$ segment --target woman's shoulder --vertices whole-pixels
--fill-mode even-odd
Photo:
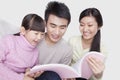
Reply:
[[[81,36],[80,35],[78,36],[73,36],[69,38],[68,43],[73,46],[79,43],[80,41],[81,43]]]
[[[72,42],[80,41],[81,40],[81,36],[80,35],[78,36],[73,36],[69,38],[69,41]]]

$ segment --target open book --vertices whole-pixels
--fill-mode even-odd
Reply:
[[[57,73],[62,78],[75,78],[79,77],[86,78],[86,79],[90,78],[93,73],[92,72],[86,60],[86,58],[90,57],[88,56],[93,56],[103,61],[104,61],[104,57],[105,58],[101,53],[95,52],[88,52],[90,53],[86,53],[85,56],[82,57],[82,59],[78,60],[79,61],[74,64],[75,65],[70,66],[63,64],[49,64],[39,65],[35,66],[31,69],[29,74],[36,73],[38,71],[53,71]]]
[[[105,61],[105,57],[102,53],[93,51],[86,53],[85,55],[74,64],[72,66],[80,75],[82,77],[88,79],[93,75],[93,73],[90,67],[89,66],[88,62],[87,61],[88,56],[89,57],[93,57],[98,59],[102,61],[103,63]]]

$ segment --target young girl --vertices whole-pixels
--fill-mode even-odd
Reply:
[[[95,51],[103,53],[105,56],[106,52],[103,45],[101,45],[101,41],[100,40],[101,38],[100,31],[103,24],[103,22],[101,14],[99,10],[95,8],[88,8],[81,12],[79,19],[80,25],[80,27],[79,27],[81,34],[81,36],[72,37],[69,41],[70,44],[72,45],[74,54],[73,56],[72,63],[78,62],[76,61],[81,58],[84,54],[90,51]],[[92,70],[94,75],[88,80],[97,80],[101,79],[104,69],[104,67],[105,67],[103,62],[93,57],[91,57],[87,60],[89,64],[89,65]]]
[[[20,32],[16,34],[12,35],[9,35],[5,37],[0,40],[0,79],[3,80],[33,80],[32,78],[28,77],[25,75],[25,71],[27,68],[31,68],[32,67],[38,63],[38,53],[37,46],[42,38],[44,37],[45,26],[44,21],[41,17],[35,14],[29,14],[25,16],[22,22],[21,29],[20,27]]]

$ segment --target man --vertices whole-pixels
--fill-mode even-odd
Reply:
[[[45,35],[45,37],[41,42],[39,45],[39,51],[40,49],[39,58],[39,64],[48,64],[53,63],[64,64],[69,65],[71,62],[72,56],[73,52],[72,54],[72,49],[68,43],[62,38],[66,31],[71,20],[71,17],[69,9],[64,3],[59,3],[61,2],[52,1],[54,2],[49,2],[46,8],[45,13],[46,30],[47,31]],[[51,71],[46,71],[44,72],[37,78],[34,80],[61,80],[61,79],[58,74],[55,73]]]
[[[68,8],[64,3],[57,2],[56,1],[52,2],[49,2],[45,11],[45,15],[46,27],[46,31],[47,31],[45,35],[45,39],[40,43],[39,48],[40,52],[39,57],[39,63],[42,64],[56,63],[65,64],[69,65],[71,61],[72,55],[72,49],[63,38],[62,38],[67,29],[69,24],[71,20],[71,16]]]
[[[72,57],[73,54],[72,49],[68,43],[62,38],[66,31],[71,20],[71,17],[69,9],[64,3],[57,2],[55,1],[51,1],[53,2],[49,2],[45,11],[46,30],[45,38],[43,39],[39,45],[39,51],[40,49],[39,58],[39,64],[49,64],[53,63],[64,64],[69,65],[71,63]],[[50,71],[45,71],[38,77],[34,79],[37,80],[62,80],[58,74],[54,72]],[[86,79],[78,78],[75,80],[84,80]]]

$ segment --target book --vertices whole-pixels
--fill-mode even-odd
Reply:
[[[105,61],[105,57],[102,53],[94,51],[90,51],[92,52],[88,52],[80,59],[74,64],[72,66],[79,74],[82,78],[84,78],[89,79],[93,74],[93,73],[90,67],[89,66],[89,65],[86,59],[89,57],[93,57],[98,59],[102,61],[103,63]]]
[[[35,66],[31,69],[29,74],[35,73],[39,71],[53,71],[57,73],[61,78],[77,78],[81,77],[84,78],[89,79],[93,73],[92,72],[86,60],[86,58],[90,57],[88,56],[93,56],[103,61],[105,57],[100,53],[98,52],[89,52],[85,54],[82,58],[83,59],[78,60],[76,63],[71,66],[70,66],[63,64],[51,64],[37,65]]]
[[[73,68],[67,65],[63,64],[46,64],[42,65],[39,65],[35,66],[31,69],[29,74],[34,73],[38,71],[53,71],[57,73],[61,78],[72,78],[79,77],[79,73]]]

